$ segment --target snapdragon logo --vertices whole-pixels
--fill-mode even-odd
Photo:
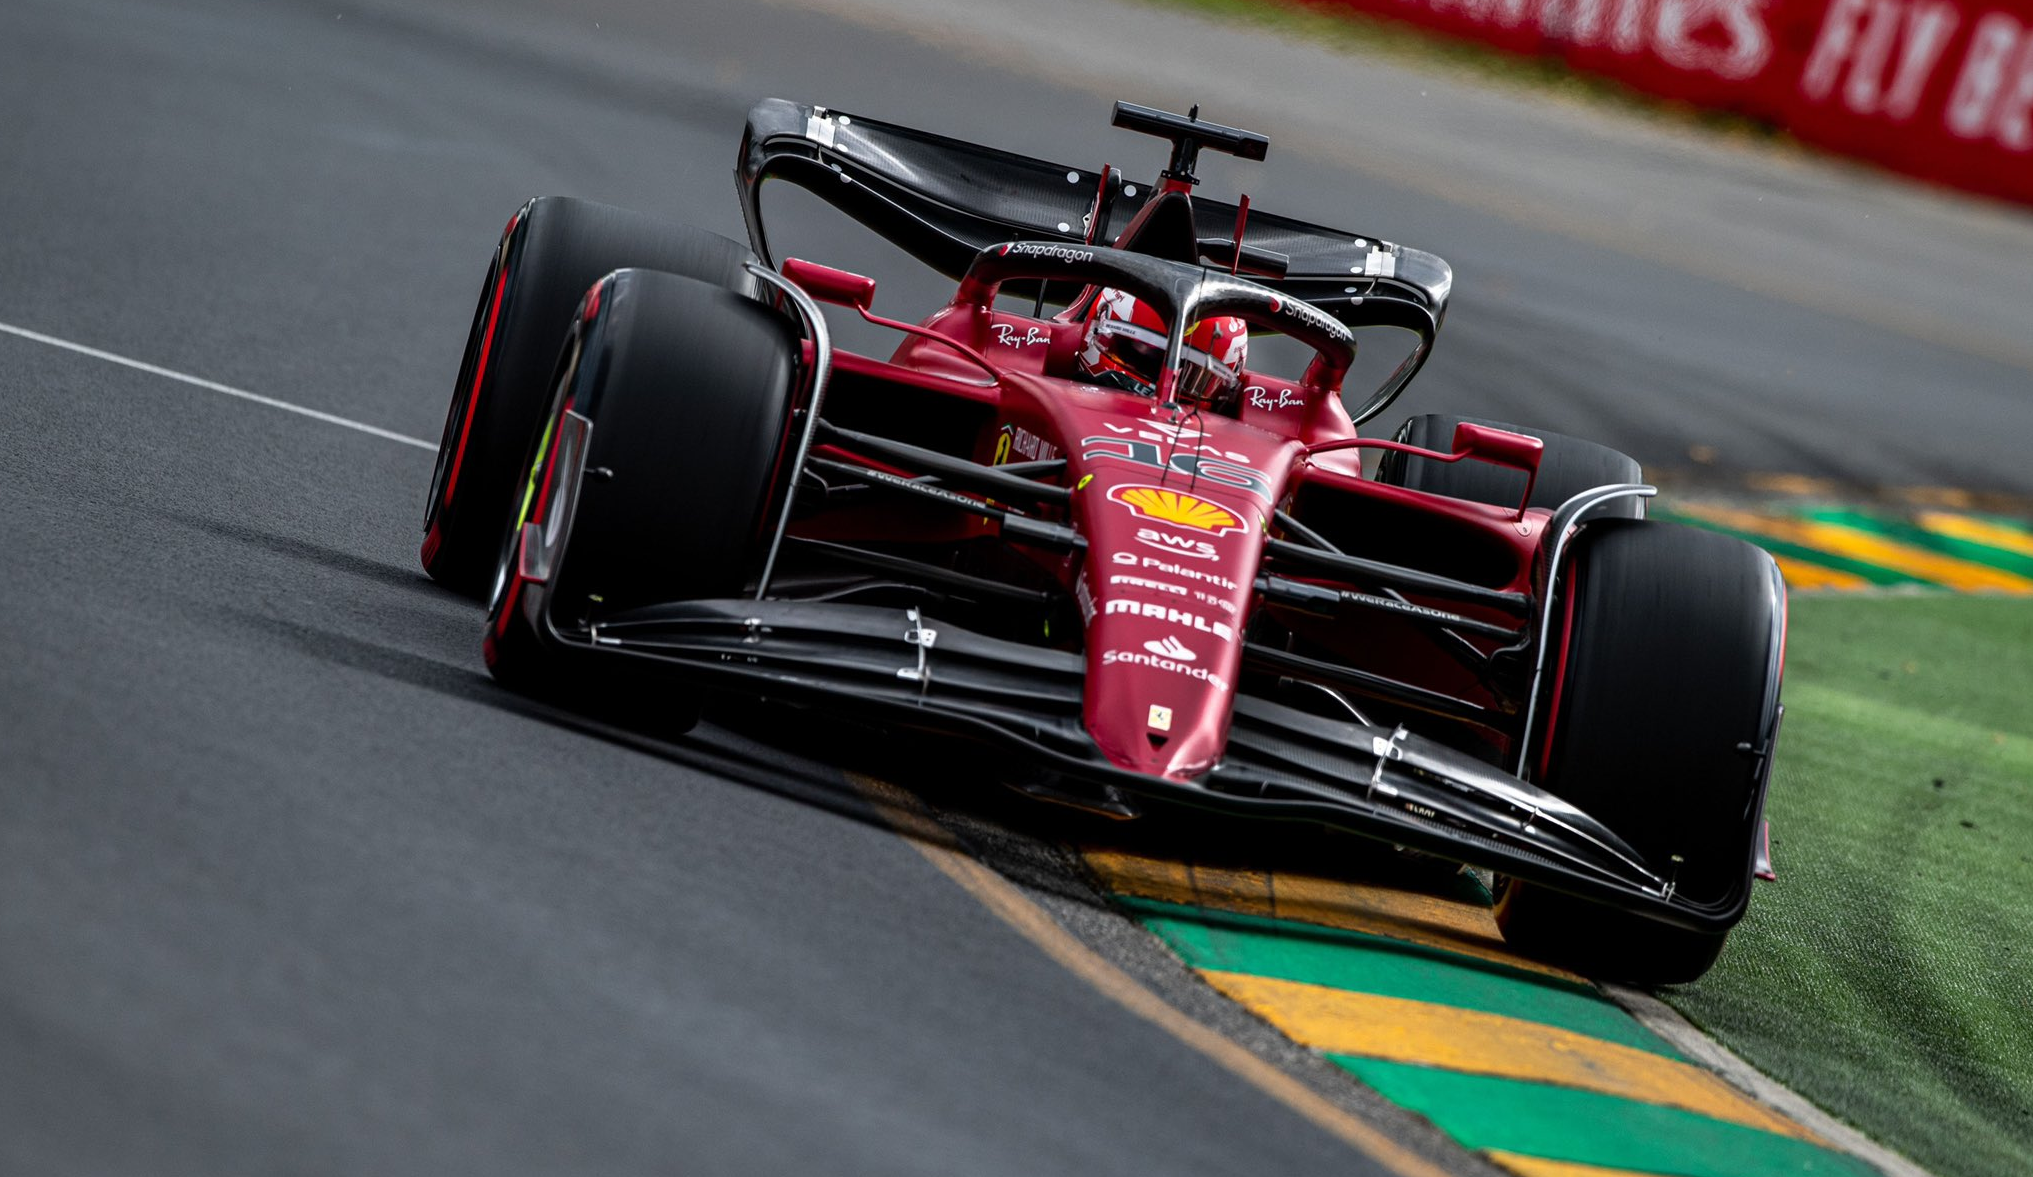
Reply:
[[[1008,243],[1001,247],[1000,256],[1012,255],[1057,260],[1068,263],[1093,261],[1095,256],[1092,250],[1076,249],[1060,245],[1030,242]]]

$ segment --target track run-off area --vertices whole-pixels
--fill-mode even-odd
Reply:
[[[1534,423],[1619,445],[1662,474],[1661,513],[1764,543],[1807,597],[1795,616],[1968,589],[1978,610],[2033,589],[2033,534],[2009,505],[2033,495],[2019,450],[2033,429],[2024,341],[2002,314],[2027,219],[1806,163],[1683,143],[1681,135],[1479,91],[1133,5],[746,5],[177,2],[22,0],[0,9],[0,189],[11,223],[0,239],[0,584],[0,1173],[1041,1172],[1513,1174],[1546,1177],[1903,1171],[1840,1125],[1750,1094],[1645,1007],[1504,950],[1473,880],[1386,860],[1364,845],[1171,820],[1118,829],[1016,802],[965,749],[866,749],[816,715],[728,711],[682,739],[521,701],[486,678],[476,609],[425,581],[414,557],[431,456],[488,247],[506,214],[533,193],[579,194],[741,234],[729,176],[744,109],[768,94],[818,101],[1042,156],[1152,167],[1147,145],[1105,127],[1109,98],[1186,108],[1271,134],[1271,159],[1208,176],[1263,206],[1428,247],[1455,263],[1460,290],[1433,364],[1401,405]],[[1837,690],[1855,676],[1924,679],[1885,637],[1856,667],[1809,649],[1800,765],[1892,726],[1934,750],[1968,727],[2014,766],[2029,734],[1988,713],[1909,714],[1897,698]],[[787,204],[783,251],[877,274],[886,314],[928,309],[942,284],[829,213]],[[1775,915],[1723,961],[1724,982],[1776,956],[1788,890],[1821,892],[1806,820],[1781,825]],[[1974,1032],[1940,1082],[1982,1121],[2020,1106]],[[2009,838],[2011,816],[1953,808],[1986,764],[1922,781],[1952,835]],[[1687,1004],[1759,1041],[1760,1011],[1706,982]],[[1787,1078],[1857,1122],[1881,1093],[1808,1090],[1811,1066]],[[1932,650],[1994,622],[1943,606]],[[1884,273],[1905,273],[1925,311],[1902,321]]]

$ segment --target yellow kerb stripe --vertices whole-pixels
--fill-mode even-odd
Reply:
[[[1786,1136],[1815,1140],[1809,1132],[1751,1100],[1701,1068],[1645,1051],[1558,1028],[1496,1014],[1400,998],[1358,993],[1294,981],[1204,969],[1201,974],[1217,989],[1255,1012],[1299,1043],[1327,1053],[1353,1055],[1510,1079],[1554,1084],[1692,1112]]]
[[[2033,594],[2033,580],[2004,571],[1907,545],[1874,534],[1823,521],[1776,518],[1749,511],[1704,504],[1680,505],[1682,513],[1745,532],[1761,535],[1836,554],[1963,591],[1988,590],[2019,594]]]
[[[1931,511],[1920,513],[1915,519],[1923,528],[1941,535],[2033,558],[2033,534],[2020,529],[1969,516],[1946,512]]]
[[[1793,589],[1806,590],[1830,590],[1851,591],[1871,587],[1871,582],[1853,573],[1827,568],[1790,557],[1775,555],[1775,559],[1788,586]]]
[[[1104,887],[1115,893],[1241,914],[1278,918],[1387,938],[1578,983],[1586,983],[1579,975],[1508,952],[1487,906],[1304,875],[1224,870],[1110,851],[1089,850],[1084,857]]]
[[[1502,1167],[1523,1177],[1655,1177],[1655,1175],[1622,1169],[1615,1169],[1564,1161],[1559,1161],[1490,1149],[1483,1154]]]
[[[1791,473],[1755,473],[1746,476],[1745,484],[1753,490],[1771,493],[1794,495],[1813,495],[1827,497],[1838,495],[1841,488],[1834,480]]]
[[[1446,1168],[1408,1149],[1385,1130],[1349,1112],[1238,1043],[1191,1018],[1074,937],[1012,883],[961,850],[953,836],[932,817],[914,795],[886,782],[849,772],[846,779],[869,800],[873,809],[935,868],[965,890],[1008,927],[1101,994],[1368,1157],[1397,1177],[1450,1177]]]

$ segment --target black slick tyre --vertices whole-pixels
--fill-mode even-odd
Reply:
[[[630,663],[554,640],[548,629],[580,635],[602,618],[656,603],[737,596],[754,582],[774,521],[800,355],[797,332],[782,314],[723,287],[676,275],[634,269],[619,271],[592,292],[562,357],[549,419],[531,448],[523,487],[526,503],[499,554],[485,647],[489,668],[503,684],[537,694],[581,694],[595,688],[587,675],[599,663],[598,693],[611,700]],[[555,537],[544,584],[530,583],[528,546]]]
[[[1442,453],[1452,452],[1455,426],[1465,422],[1540,438],[1545,445],[1528,506],[1553,510],[1577,493],[1603,485],[1643,482],[1642,469],[1634,459],[1606,446],[1550,431],[1478,418],[1428,413],[1408,419],[1393,436],[1395,441]],[[1375,476],[1379,482],[1461,499],[1515,508],[1525,493],[1526,475],[1522,471],[1469,459],[1447,464],[1395,451],[1384,451]],[[1604,504],[1597,517],[1643,517],[1643,499],[1628,497]]]
[[[1571,566],[1556,602],[1552,655],[1539,699],[1546,720],[1533,766],[1539,784],[1604,822],[1673,883],[1676,900],[1734,922],[1747,899],[1777,718],[1785,591],[1770,555],[1736,538],[1676,525],[1633,519],[1592,522],[1575,539]],[[1727,932],[1699,932],[1581,900],[1540,886],[1514,883],[1504,888],[1496,916],[1507,940],[1528,953],[1559,961],[1597,978],[1652,986],[1692,981],[1707,971],[1722,950]]]
[[[550,380],[575,307],[597,278],[630,265],[682,274],[744,294],[759,296],[757,281],[741,267],[754,256],[746,246],[700,229],[589,201],[544,196],[525,205],[510,222],[489,266],[454,388],[427,504],[421,561],[428,574],[448,588],[478,598],[486,592],[509,515],[517,506],[515,492],[523,458],[549,404]]]

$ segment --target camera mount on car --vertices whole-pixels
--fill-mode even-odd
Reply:
[[[1174,146],[1168,166],[1160,175],[1164,180],[1189,186],[1199,183],[1194,173],[1199,151],[1204,148],[1254,161],[1265,160],[1269,144],[1268,137],[1259,133],[1199,120],[1197,104],[1185,115],[1119,101],[1114,104],[1111,125],[1170,140]]]

